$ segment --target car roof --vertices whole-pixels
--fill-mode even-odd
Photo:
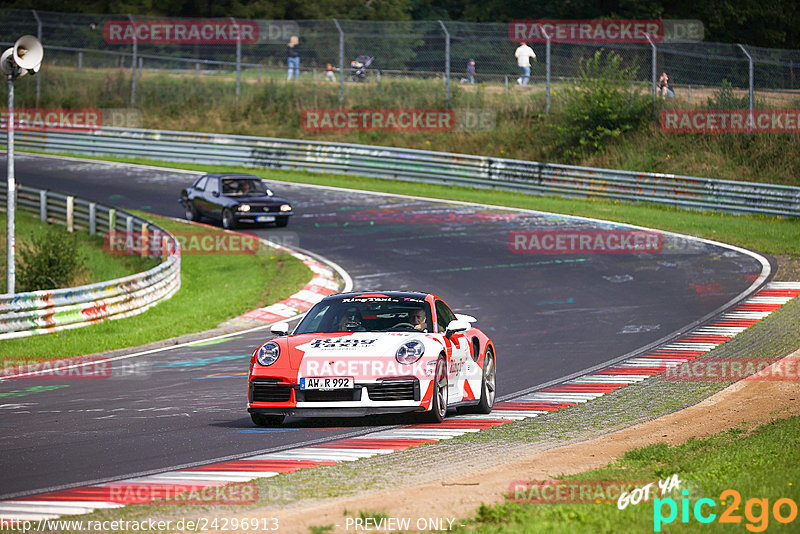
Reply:
[[[248,178],[252,179],[263,180],[256,176],[250,174],[240,173],[209,173],[203,176],[209,178]]]

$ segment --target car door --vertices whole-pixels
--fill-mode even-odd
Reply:
[[[444,341],[450,356],[448,374],[448,403],[460,402],[464,397],[464,385],[466,380],[467,366],[467,360],[470,356],[469,343],[464,333],[454,333],[449,336],[444,335]],[[437,317],[437,325],[441,334],[446,334],[447,325],[455,319],[455,315],[449,307],[442,300],[438,299],[435,302],[435,309]]]
[[[203,196],[205,208],[207,216],[217,219],[221,219],[222,207],[222,198],[220,192],[220,179],[217,177],[210,177],[207,182],[207,185]]]
[[[199,178],[187,192],[188,199],[192,204],[199,215],[203,215],[206,208],[205,207],[204,194],[208,177],[204,176]]]

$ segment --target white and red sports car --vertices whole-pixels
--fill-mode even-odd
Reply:
[[[387,292],[349,293],[328,296],[311,309],[289,336],[287,323],[277,323],[271,329],[277,336],[256,349],[251,358],[249,377],[248,410],[254,423],[259,426],[280,425],[286,416],[320,417],[364,416],[372,414],[418,412],[429,421],[442,422],[449,407],[488,415],[494,404],[496,384],[495,350],[492,341],[485,333],[470,324],[476,320],[470,316],[454,314],[442,299],[429,293],[391,291]]]

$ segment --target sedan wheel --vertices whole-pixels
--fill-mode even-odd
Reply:
[[[197,212],[192,202],[188,200],[184,201],[185,213],[185,218],[189,221],[197,221],[199,217]]]
[[[222,224],[223,228],[227,229],[231,229],[235,228],[236,224],[233,214],[229,208],[225,208],[222,213]]]

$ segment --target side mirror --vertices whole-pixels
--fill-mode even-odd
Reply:
[[[454,333],[465,332],[470,328],[470,324],[466,321],[456,319],[447,324],[447,330],[446,335],[450,335]]]
[[[289,324],[286,322],[279,322],[271,325],[270,331],[277,336],[284,336],[288,335],[289,329]]]
[[[456,319],[470,323],[478,322],[476,318],[472,316],[463,314],[455,314]]]

